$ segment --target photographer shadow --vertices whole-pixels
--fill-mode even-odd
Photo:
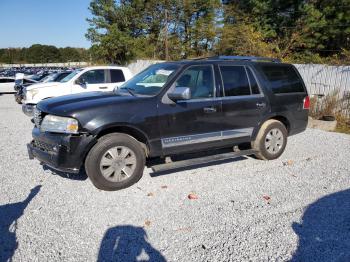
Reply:
[[[41,184],[32,189],[30,193],[24,201],[16,203],[8,204],[0,206],[0,261],[10,261],[16,250],[18,245],[16,234],[17,226],[17,220],[23,215],[24,211],[31,201],[39,192],[41,188]]]
[[[147,235],[146,231],[141,227],[137,227],[129,225],[122,226],[118,226],[108,229],[105,234],[101,243],[97,262],[108,261],[133,262],[136,261],[165,262],[166,260],[163,255],[157,250],[148,242]]]
[[[342,191],[329,195],[318,200],[309,206],[304,213],[301,225],[294,222],[292,226],[299,239],[298,247],[291,260],[293,262],[301,261],[305,262],[312,261],[329,261],[346,262],[350,261],[350,189]]]

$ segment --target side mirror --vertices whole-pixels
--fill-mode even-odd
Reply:
[[[169,99],[170,99],[175,102],[179,100],[189,100],[191,97],[191,93],[190,88],[186,87],[176,87],[172,92],[167,94]]]
[[[80,78],[78,78],[75,82],[75,84],[85,87],[86,85],[86,83],[84,79]]]

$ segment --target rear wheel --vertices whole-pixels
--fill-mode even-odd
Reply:
[[[272,119],[265,122],[261,127],[256,138],[252,143],[252,149],[256,150],[255,156],[260,159],[265,160],[271,160],[276,159],[281,156],[285,149],[287,142],[288,133],[286,128],[283,123],[277,120]]]
[[[145,164],[145,154],[143,149],[138,141],[129,135],[118,133],[112,133],[114,134],[109,134],[99,139],[98,143],[90,150],[85,162],[85,167],[87,174],[94,185],[100,189],[110,191],[119,190],[130,186],[139,181],[142,177]]]

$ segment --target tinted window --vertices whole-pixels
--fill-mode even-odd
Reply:
[[[214,96],[214,82],[213,71],[211,66],[193,66],[186,70],[182,75],[176,82],[176,87],[189,87],[191,91],[191,98],[209,98]]]
[[[252,94],[260,94],[260,90],[259,89],[258,84],[250,68],[247,68],[250,84],[252,92]]]
[[[23,82],[25,84],[30,84],[37,83],[30,80],[24,79]]]
[[[245,69],[243,66],[220,66],[220,69],[223,81],[224,87],[225,96],[235,96],[250,95],[251,93],[249,83]]]
[[[275,93],[286,93],[301,92],[305,92],[302,80],[300,78],[292,66],[272,65],[261,65],[261,68],[265,76],[270,83],[271,90]]]
[[[14,80],[12,79],[0,79],[0,83],[11,83],[12,82],[13,84]]]
[[[112,83],[124,82],[125,80],[125,78],[122,70],[112,69],[114,70],[110,70],[111,82]]]
[[[84,73],[80,78],[84,80],[86,84],[94,84],[105,83],[105,72],[103,69],[100,69],[96,70],[91,70]]]

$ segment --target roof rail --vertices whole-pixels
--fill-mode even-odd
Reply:
[[[246,56],[215,56],[211,57],[203,58],[205,59],[209,59],[226,60],[235,60],[252,61],[264,61],[269,62],[280,63],[281,61],[280,59],[264,57]]]

